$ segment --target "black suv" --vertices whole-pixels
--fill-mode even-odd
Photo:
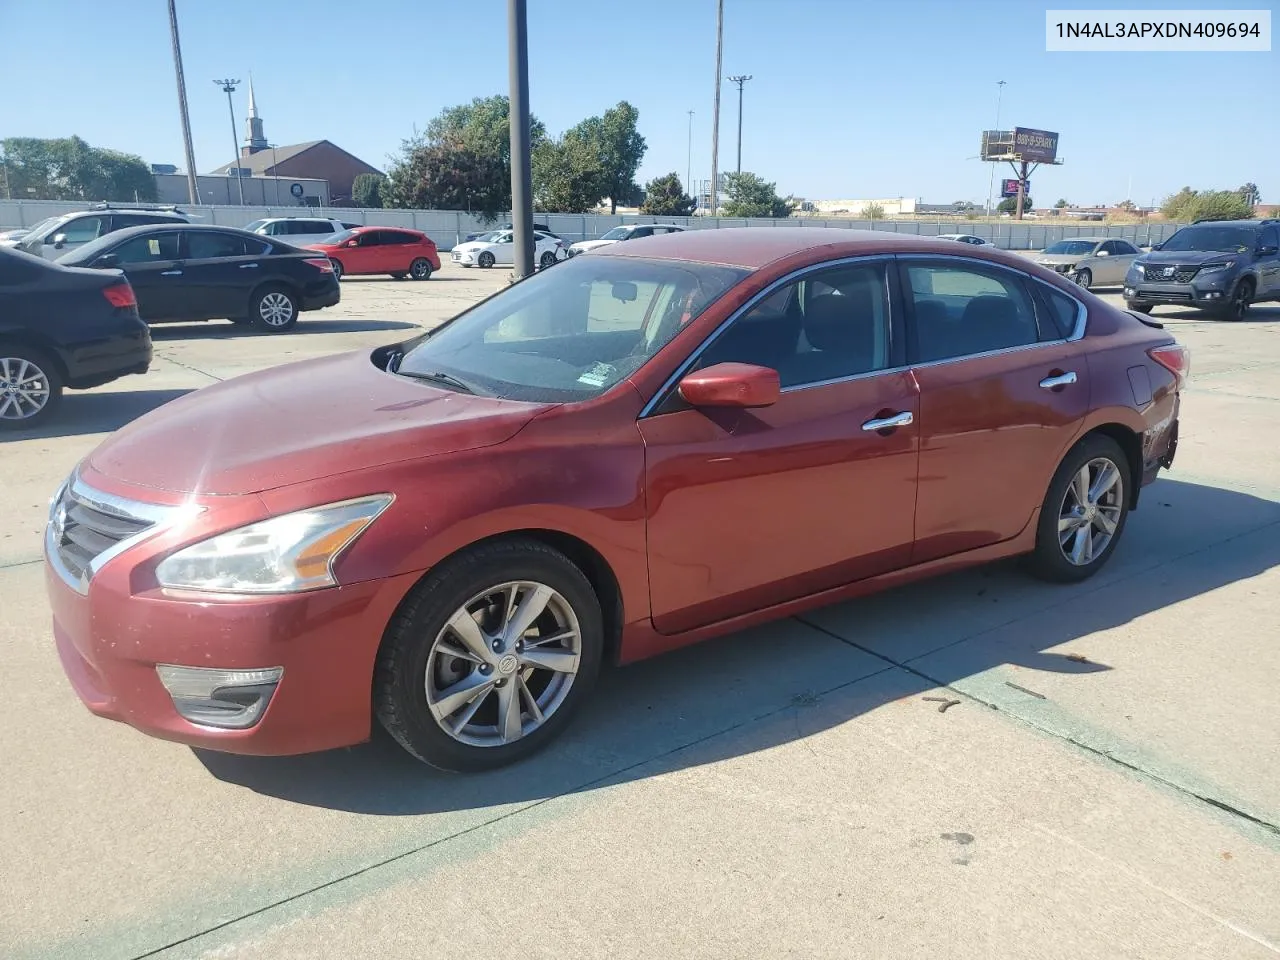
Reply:
[[[1192,306],[1207,310],[1225,319],[1242,320],[1252,302],[1280,299],[1280,220],[1199,221],[1177,231],[1174,235],[1134,261],[1125,277],[1123,295],[1130,310],[1149,314],[1154,306],[1163,304]]]

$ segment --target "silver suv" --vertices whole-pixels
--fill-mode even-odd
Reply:
[[[16,248],[30,254],[50,260],[56,260],[73,249],[107,234],[129,227],[161,223],[189,223],[188,216],[173,206],[133,205],[98,203],[86,210],[48,218],[36,224],[16,243]]]
[[[247,224],[244,229],[261,235],[275,237],[290,245],[299,246],[320,242],[337,233],[362,226],[361,224],[316,217],[285,217],[259,219]]]

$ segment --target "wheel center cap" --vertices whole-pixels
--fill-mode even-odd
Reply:
[[[497,671],[500,675],[509,676],[516,672],[518,665],[518,660],[514,655],[508,654],[500,659],[497,665]]]

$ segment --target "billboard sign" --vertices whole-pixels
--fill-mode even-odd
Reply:
[[[1013,152],[1018,155],[1023,161],[1037,163],[1053,163],[1056,158],[1059,133],[1027,128],[1014,128],[1014,139]]]
[[[1011,198],[1017,196],[1020,181],[1017,179],[1002,179],[1001,198]],[[1024,196],[1029,196],[1031,192],[1030,183],[1029,179],[1025,181]]]

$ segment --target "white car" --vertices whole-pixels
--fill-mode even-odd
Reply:
[[[596,240],[580,241],[571,245],[568,252],[568,256],[573,256],[623,241],[684,231],[685,227],[672,224],[635,224],[615,227]]]
[[[7,247],[11,247],[16,246],[18,242],[30,232],[27,228],[18,228],[0,232],[0,246]]]
[[[313,217],[285,217],[281,218],[266,218],[253,221],[246,225],[243,229],[260,235],[274,237],[292,246],[303,246],[321,242],[336,234],[363,225],[325,218]]]
[[[940,234],[936,236],[940,239],[947,239],[973,245],[992,245],[989,241],[976,236],[963,234]]]
[[[498,264],[514,265],[514,246],[513,231],[501,230],[483,235],[454,247],[451,253],[452,261],[466,267],[476,266],[488,268]],[[540,268],[548,267],[567,257],[564,241],[547,233],[535,230],[535,261]]]

